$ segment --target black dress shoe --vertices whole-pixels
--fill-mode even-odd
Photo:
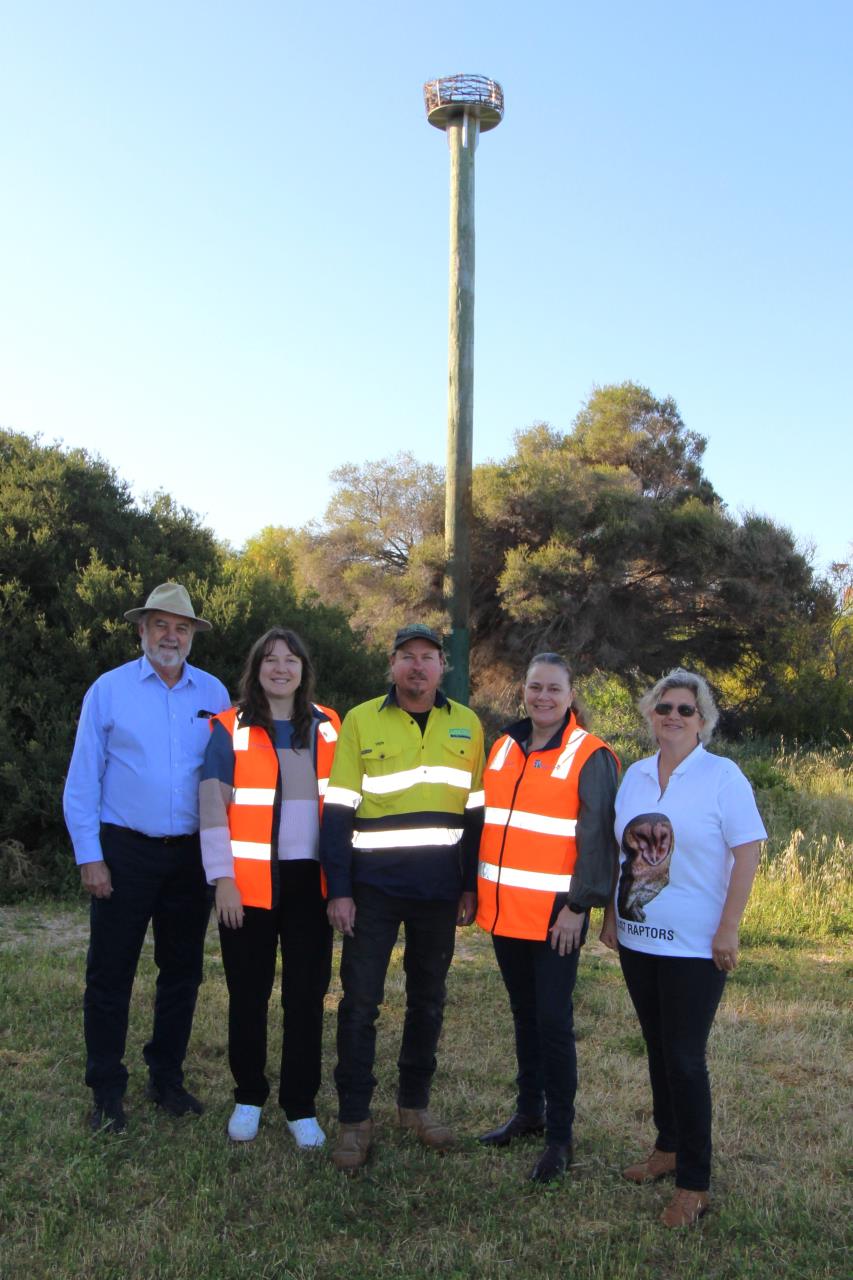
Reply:
[[[564,1144],[551,1144],[546,1147],[534,1166],[529,1176],[529,1180],[540,1183],[548,1183],[564,1174],[573,1157],[572,1145]]]
[[[92,1131],[96,1133],[102,1132],[116,1134],[126,1132],[127,1122],[121,1099],[95,1100],[89,1119],[89,1125]]]
[[[501,1147],[509,1145],[514,1139],[533,1134],[542,1134],[544,1130],[544,1117],[529,1117],[515,1112],[510,1119],[501,1126],[480,1136],[478,1140],[482,1145]]]
[[[178,1118],[188,1114],[200,1115],[205,1111],[202,1103],[181,1086],[159,1086],[149,1081],[146,1090],[146,1096],[158,1106],[171,1115]]]

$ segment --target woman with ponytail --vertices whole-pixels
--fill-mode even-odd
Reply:
[[[572,1160],[572,1135],[577,1074],[573,1017],[573,995],[580,949],[586,937],[590,908],[608,903],[617,862],[612,826],[618,763],[609,746],[586,730],[576,704],[569,667],[557,653],[541,653],[531,661],[524,682],[525,717],[508,727],[493,747],[484,773],[485,821],[480,850],[477,923],[492,934],[495,953],[507,990],[514,1021],[518,1088],[515,1111],[508,1121],[479,1138],[485,1146],[504,1147],[525,1135],[544,1134],[546,1145],[529,1174],[531,1181],[547,1183],[563,1174]]]

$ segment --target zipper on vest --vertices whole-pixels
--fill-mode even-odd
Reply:
[[[496,883],[496,890],[495,913],[490,932],[493,936],[499,916],[501,883],[500,876],[505,848],[506,837],[514,808],[515,800],[526,770],[527,764],[531,753],[525,752],[523,768],[519,774],[513,791],[507,819],[503,832],[498,862],[498,877]]]

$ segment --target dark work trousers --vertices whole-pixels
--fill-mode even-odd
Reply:
[[[623,974],[643,1032],[647,1050],[658,1150],[676,1153],[676,1186],[703,1192],[709,1188],[711,1161],[711,1094],[706,1062],[706,1047],[713,1020],[723,992],[726,975],[709,959],[657,956],[620,946],[619,951]]]
[[[579,948],[562,956],[548,942],[493,936],[495,955],[509,996],[514,1025],[518,1069],[516,1110],[522,1116],[539,1119],[544,1112],[547,1144],[571,1144],[577,1084],[577,1064],[573,1017],[573,995],[580,954]],[[588,916],[583,926],[582,941],[587,936]]]
[[[336,1083],[339,1101],[339,1118],[342,1123],[356,1123],[368,1117],[376,1079],[373,1073],[376,1036],[375,1025],[384,996],[385,977],[401,923],[404,928],[405,945],[403,960],[406,982],[406,1014],[398,1063],[399,1079],[397,1102],[401,1107],[421,1109],[428,1105],[446,996],[446,979],[454,949],[458,901],[423,900],[393,897],[367,885],[354,888],[356,915],[353,937],[344,937],[340,972],[343,994],[338,1010]]]
[[[112,896],[90,899],[90,942],[87,959],[84,1004],[84,1030],[87,1054],[86,1081],[98,1101],[123,1097],[129,1075],[123,1061],[132,988],[148,924],[152,924],[157,975],[152,1037],[143,1049],[151,1080],[160,1088],[179,1087],[183,1081],[183,1063],[189,1041],[198,990],[202,979],[203,946],[212,902],[202,867],[198,835],[162,839],[152,838],[107,823],[101,826],[101,848],[112,878]]]
[[[315,1098],[320,1086],[324,1000],[331,978],[332,935],[320,886],[319,862],[303,859],[279,862],[279,902],[273,909],[245,907],[242,927],[234,929],[220,925],[219,929],[229,1000],[229,1064],[235,1081],[234,1098],[237,1103],[262,1106],[271,1092],[266,1074],[268,1004],[273,987],[279,947],[282,958],[281,1000],[283,1017],[278,1099],[290,1121],[315,1116]]]

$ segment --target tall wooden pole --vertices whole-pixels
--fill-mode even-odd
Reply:
[[[450,153],[450,250],[448,416],[445,527],[446,572],[443,589],[452,627],[447,650],[450,669],[443,683],[452,698],[467,704],[470,692],[469,665],[470,562],[471,556],[474,340],[475,218],[475,153],[480,133],[498,127],[504,115],[503,88],[495,81],[480,75],[459,74],[427,82],[424,86],[424,100],[429,124],[446,132]]]
[[[444,683],[449,696],[467,705],[470,693],[469,660],[470,563],[472,508],[475,233],[475,153],[479,132],[479,120],[465,111],[446,125],[450,157],[450,241],[448,414],[445,534],[447,565],[444,590],[448,605],[452,628],[448,646],[449,671]]]

